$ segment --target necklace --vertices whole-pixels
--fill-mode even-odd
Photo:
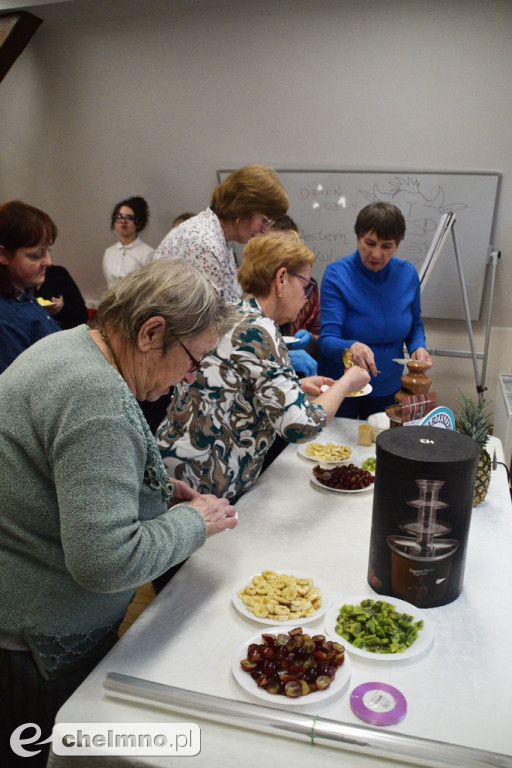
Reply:
[[[119,373],[123,379],[125,378],[120,364],[116,354],[113,349],[110,341],[104,331],[100,327],[100,333],[109,351],[115,365]]]

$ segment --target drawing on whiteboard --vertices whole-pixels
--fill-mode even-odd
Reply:
[[[412,262],[420,269],[439,222],[440,216],[450,211],[460,211],[468,206],[461,202],[446,202],[445,190],[438,184],[431,189],[427,189],[427,184],[414,177],[393,176],[386,185],[373,184],[373,191],[360,190],[361,194],[370,202],[380,201],[389,202],[399,207],[403,214],[406,222],[406,234],[400,250],[407,259]]]
[[[478,320],[480,313],[489,246],[492,242],[494,219],[501,177],[499,172],[426,171],[407,169],[383,171],[375,170],[301,170],[277,169],[277,173],[289,197],[289,213],[297,223],[304,241],[315,253],[316,259],[311,273],[320,284],[327,265],[353,252],[357,247],[354,225],[358,212],[368,203],[380,199],[394,204],[401,209],[406,220],[406,239],[400,244],[397,257],[412,262],[419,272],[431,246],[441,219],[449,210],[457,214],[457,238],[464,269],[472,320]],[[461,319],[465,318],[453,242],[448,238],[422,295],[423,317]],[[229,170],[218,171],[219,182],[229,174]],[[240,264],[242,247],[236,253]]]

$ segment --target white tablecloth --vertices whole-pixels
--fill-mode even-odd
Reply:
[[[265,627],[239,614],[230,602],[236,583],[266,568],[287,572],[304,571],[325,583],[340,604],[346,596],[374,596],[366,581],[372,509],[373,491],[357,494],[337,494],[310,484],[312,463],[298,455],[296,446],[291,445],[278,458],[238,504],[239,527],[211,538],[184,566],[58,713],[58,722],[179,722],[187,719],[162,708],[127,702],[108,696],[102,687],[106,673],[112,671],[191,690],[243,701],[256,701],[239,687],[231,672],[231,657],[238,646]],[[406,734],[512,755],[510,695],[512,684],[510,653],[512,633],[512,581],[510,574],[512,543],[512,509],[505,468],[497,465],[486,501],[473,510],[463,591],[454,603],[427,611],[435,632],[434,643],[426,655],[397,662],[371,660],[351,655],[352,676],[344,693],[311,713],[350,724],[363,725],[350,709],[349,694],[358,684],[376,680],[396,686],[405,696],[409,705],[405,720],[387,728]],[[339,768],[372,768],[400,763],[257,733],[199,719],[203,747],[192,763],[200,768],[214,766],[257,768],[268,762],[300,768],[314,764]],[[359,459],[374,454],[376,449],[357,446],[357,422],[336,418],[321,438],[354,445]],[[101,768],[181,765],[176,757],[101,758]],[[90,765],[90,759],[51,756],[51,768]],[[308,626],[322,632],[322,621]]]

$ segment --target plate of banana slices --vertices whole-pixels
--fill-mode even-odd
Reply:
[[[292,570],[278,570],[266,569],[238,583],[232,596],[233,605],[241,614],[254,621],[270,625],[298,626],[316,621],[324,616],[331,602],[328,590],[324,583],[308,574]]]

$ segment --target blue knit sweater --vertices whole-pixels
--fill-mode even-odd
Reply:
[[[399,390],[403,367],[391,359],[403,357],[403,343],[410,353],[426,344],[421,316],[419,279],[415,268],[411,263],[393,257],[381,271],[374,272],[364,267],[358,249],[352,254],[326,266],[321,286],[321,330],[319,340],[318,373],[338,379],[344,371],[342,359],[343,351],[357,341],[367,344],[374,352],[376,368],[381,372],[371,380],[374,396],[386,396]]]
[[[166,571],[172,565],[185,559],[206,541],[206,526],[200,513],[181,503],[166,511],[173,492],[154,439],[133,394],[93,341],[85,325],[44,338],[22,353],[0,377],[0,632],[21,637],[30,648],[43,676],[52,677],[79,666],[112,636],[112,629],[123,617],[136,588]]]

